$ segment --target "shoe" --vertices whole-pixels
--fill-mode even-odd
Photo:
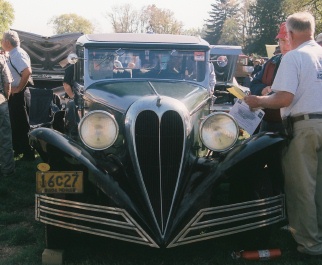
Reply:
[[[15,170],[13,170],[7,173],[1,173],[1,177],[7,178],[8,177],[13,177],[15,174],[16,173]]]

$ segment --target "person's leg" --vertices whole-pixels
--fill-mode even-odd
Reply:
[[[317,210],[318,226],[318,232],[319,230],[318,236],[321,241],[322,241],[322,142],[320,142],[319,147],[317,150],[318,160],[317,177],[317,181],[316,196],[315,198]],[[318,129],[318,133],[320,134],[319,139],[322,139],[322,131]]]
[[[283,163],[285,175],[285,188],[288,216],[291,231],[298,245],[298,251],[309,254],[315,255],[322,254],[322,241],[319,235],[316,201],[316,182],[318,163],[317,147],[319,144],[319,135],[317,135],[314,124],[311,120],[295,123],[294,129],[294,137],[289,145],[286,153],[283,158]],[[320,130],[322,130],[322,123],[320,123]]]
[[[9,105],[10,117],[12,132],[13,148],[16,154],[24,154],[24,157],[28,160],[34,160],[34,155],[29,143],[28,133],[30,128],[27,114],[25,104],[24,94],[25,93],[21,92],[13,95],[9,100]]]
[[[15,166],[13,154],[12,143],[11,129],[10,122],[8,106],[8,102],[3,102],[5,103],[0,104],[0,157],[1,173],[4,175],[10,174],[14,172]]]

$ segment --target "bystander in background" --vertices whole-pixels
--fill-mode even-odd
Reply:
[[[279,31],[276,37],[278,39],[280,52],[271,58],[263,65],[263,69],[254,77],[250,85],[250,90],[252,95],[265,95],[272,92],[271,87],[272,84],[282,59],[283,55],[287,53],[291,49],[290,44],[288,38],[286,27],[286,23],[284,22],[279,26]],[[277,132],[284,133],[284,129],[279,109],[270,109],[266,108],[264,116],[260,126],[260,131]]]
[[[246,87],[248,87],[249,88],[251,83],[253,79],[254,78],[250,75],[252,74],[247,74],[245,78],[244,76],[243,82],[243,86]]]
[[[252,73],[251,74],[253,78],[256,74],[257,73],[260,71],[261,71],[262,68],[261,61],[260,59],[256,59],[254,62],[254,69]]]
[[[66,94],[65,97],[67,96],[69,99],[73,99],[74,97],[73,85],[74,79],[74,64],[69,64],[65,70],[65,72],[63,82],[63,87]]]
[[[13,80],[11,73],[7,65],[5,57],[1,53],[0,58],[0,170],[0,177],[8,177],[14,175],[15,171],[14,152],[13,154],[12,139],[11,128],[8,103],[8,98],[10,97],[11,89],[11,83]]]
[[[30,129],[24,94],[25,88],[31,76],[31,64],[29,55],[20,46],[20,40],[17,32],[12,30],[4,32],[1,44],[3,49],[8,52],[8,63],[7,63],[13,77],[13,81],[11,89],[11,95],[9,99],[9,109],[12,132],[13,148],[16,156],[23,154],[22,159],[30,161],[35,159],[33,150],[29,144],[28,134]]]

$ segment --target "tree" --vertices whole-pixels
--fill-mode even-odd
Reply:
[[[183,31],[183,24],[175,19],[173,12],[167,9],[161,9],[156,7],[156,5],[151,5],[143,7],[141,10],[137,10],[133,9],[131,5],[127,4],[120,6],[115,6],[112,8],[112,12],[108,13],[106,17],[111,21],[113,28],[115,32],[123,32],[142,33],[151,32],[156,33],[179,34]]]
[[[81,32],[85,34],[93,33],[94,31],[94,27],[92,23],[88,20],[76,14],[70,13],[72,14],[63,14],[59,16],[54,17],[47,23],[53,25],[54,32],[57,34],[70,33],[77,32]]]
[[[112,12],[108,13],[107,12],[107,16],[110,20],[115,33],[125,33],[127,32],[130,33],[135,33],[139,32],[140,20],[140,15],[138,11],[134,10],[132,6],[129,4],[124,4],[126,5],[118,6],[113,6],[112,8]]]
[[[10,28],[14,20],[14,10],[11,4],[8,2],[4,0],[0,0],[0,16],[1,20],[0,25],[0,32],[1,34]]]
[[[289,15],[295,12],[304,11],[310,11],[313,15],[315,17],[316,27],[316,34],[321,33],[322,31],[322,1],[320,0],[300,0],[302,1],[294,0],[285,0],[284,3],[283,8],[286,15]]]
[[[241,43],[242,47],[245,47],[246,45],[247,36],[249,35],[252,25],[253,24],[249,14],[249,9],[251,2],[255,1],[253,0],[241,0],[241,6],[239,14],[240,14],[241,20]]]
[[[248,53],[257,53],[263,56],[266,55],[266,49],[265,44],[276,44],[275,38],[277,34],[278,30],[280,24],[286,20],[286,15],[283,9],[284,0],[257,0],[250,4],[249,13],[253,24],[252,24],[247,37],[247,43],[245,49]]]
[[[234,18],[228,18],[224,23],[221,37],[218,43],[218,44],[233,45],[240,45],[241,35],[239,28],[240,28],[238,21]]]
[[[205,29],[199,28],[190,28],[185,30],[184,30],[180,33],[183,35],[196,36],[200,36],[202,38],[206,37],[205,36]]]
[[[227,19],[233,19],[238,20],[237,15],[239,10],[238,3],[234,0],[215,0],[213,4],[211,4],[212,8],[213,9],[209,12],[210,18],[206,20],[206,25],[207,29],[205,38],[209,43],[214,44],[218,44],[222,36],[224,28],[225,23]]]
[[[155,33],[174,34],[181,34],[183,30],[183,26],[182,22],[177,21],[174,17],[174,13],[168,9],[161,9],[156,7],[156,5],[150,5],[142,9],[143,14],[142,18],[144,18],[144,21],[142,21],[142,25],[143,23],[148,31]]]

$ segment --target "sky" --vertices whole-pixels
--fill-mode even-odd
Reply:
[[[209,14],[213,0],[116,0],[112,1],[100,0],[7,0],[13,7],[15,11],[15,19],[11,28],[16,30],[27,31],[36,34],[47,36],[53,35],[52,25],[47,25],[51,18],[64,14],[74,13],[83,17],[91,21],[95,26],[97,33],[109,33],[113,31],[109,21],[106,17],[106,13],[111,12],[111,7],[130,3],[135,10],[139,10],[144,6],[155,4],[157,8],[171,10],[174,14],[175,19],[183,23],[184,29],[195,28],[201,28],[205,19],[209,19]]]

